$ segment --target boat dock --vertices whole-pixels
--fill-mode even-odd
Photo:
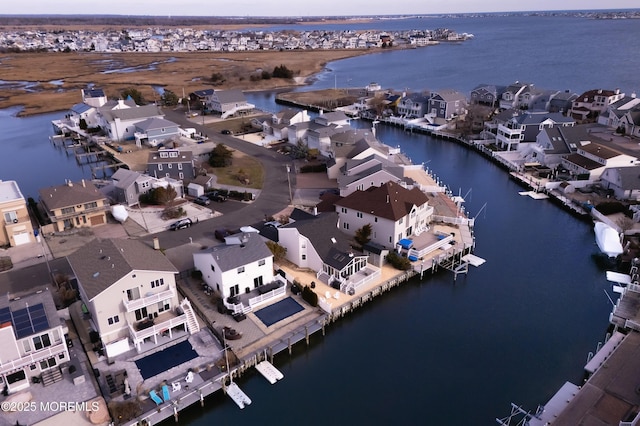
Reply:
[[[279,380],[283,379],[284,375],[275,367],[272,364],[265,360],[255,365],[256,370],[262,374],[271,384],[275,384]]]

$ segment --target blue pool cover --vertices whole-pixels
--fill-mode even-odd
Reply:
[[[197,357],[199,355],[192,348],[191,344],[187,340],[165,349],[142,358],[135,362],[144,380],[157,375],[174,367]]]
[[[291,297],[288,297],[278,302],[255,312],[255,315],[267,326],[274,324],[294,314],[303,310],[304,308]]]

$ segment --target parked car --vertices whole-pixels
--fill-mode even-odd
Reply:
[[[214,234],[215,238],[219,240],[224,242],[226,237],[230,235],[231,235],[230,231],[224,228],[219,228],[214,231]]]
[[[221,129],[221,134],[227,135],[231,135],[232,133],[232,131],[227,129],[223,129],[222,131]]]
[[[225,202],[227,199],[228,198],[217,191],[213,191],[206,194],[206,195],[211,201],[220,202]]]
[[[189,218],[185,218],[177,221],[171,224],[169,228],[171,230],[177,230],[190,227],[192,224],[192,220]]]
[[[193,202],[199,205],[206,206],[210,204],[210,201],[208,197],[204,196],[197,196],[199,197],[195,198]]]

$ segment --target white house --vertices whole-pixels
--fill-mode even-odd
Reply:
[[[263,131],[265,135],[272,135],[274,139],[281,140],[288,140],[288,130],[289,126],[307,121],[311,120],[310,119],[306,110],[297,111],[297,110],[288,108],[273,114],[270,120],[264,120],[262,123]]]
[[[587,175],[589,180],[595,180],[599,178],[606,168],[615,167],[631,167],[636,165],[637,158],[625,154],[597,143],[587,143],[578,147],[576,153],[568,155],[562,159],[562,165],[568,170],[576,175]]]
[[[348,159],[341,169],[342,173],[338,176],[337,180],[340,196],[345,197],[353,193],[358,190],[362,191],[372,187],[378,187],[389,181],[398,182],[402,180],[404,175],[403,168],[381,156],[374,154],[362,159]]]
[[[262,304],[285,295],[284,286],[280,284],[274,284],[273,255],[258,233],[250,232],[236,234],[225,239],[227,243],[193,253],[194,267],[202,273],[202,278],[211,288],[223,297],[225,305],[235,313],[245,313]]]
[[[131,350],[131,344],[140,352],[142,348],[167,343],[186,332],[192,334],[200,330],[198,322],[187,298],[180,301],[176,286],[175,275],[178,271],[162,253],[140,241],[127,239],[95,239],[67,257],[69,263],[78,282],[79,293],[90,314],[92,326],[98,333],[109,358]]]
[[[33,294],[12,299],[6,297],[0,298],[0,367],[0,386],[4,388],[10,393],[14,393],[29,387],[32,377],[50,374],[59,374],[59,366],[71,360],[64,337],[68,330],[63,320],[58,316],[52,296],[47,289]]]
[[[419,188],[407,189],[396,183],[390,181],[378,187],[371,187],[364,191],[357,191],[348,196],[336,201],[335,206],[340,219],[340,228],[349,235],[354,235],[357,230],[368,224],[372,227],[371,240],[385,247],[393,249],[399,241],[427,228],[433,214],[433,207],[428,206],[428,197]]]
[[[97,114],[100,126],[112,141],[134,140],[137,129],[135,125],[149,118],[162,118],[164,115],[158,106],[152,104],[143,106],[127,107],[126,101],[120,100],[117,107],[113,109],[107,107],[108,104],[100,108]]]
[[[602,183],[605,188],[613,190],[617,200],[625,200],[636,201],[640,200],[640,166],[633,166],[631,167],[618,167],[606,168],[600,177]]]

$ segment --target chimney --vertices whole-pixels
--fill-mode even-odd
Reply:
[[[318,211],[317,206],[314,206],[313,209],[313,215],[316,216],[318,215]]]
[[[390,203],[390,197],[387,193],[386,198],[386,202],[387,204]]]
[[[81,181],[83,187],[86,187],[85,181],[83,178]]]
[[[153,237],[153,246],[154,250],[160,250],[159,238],[155,237],[154,239]]]

